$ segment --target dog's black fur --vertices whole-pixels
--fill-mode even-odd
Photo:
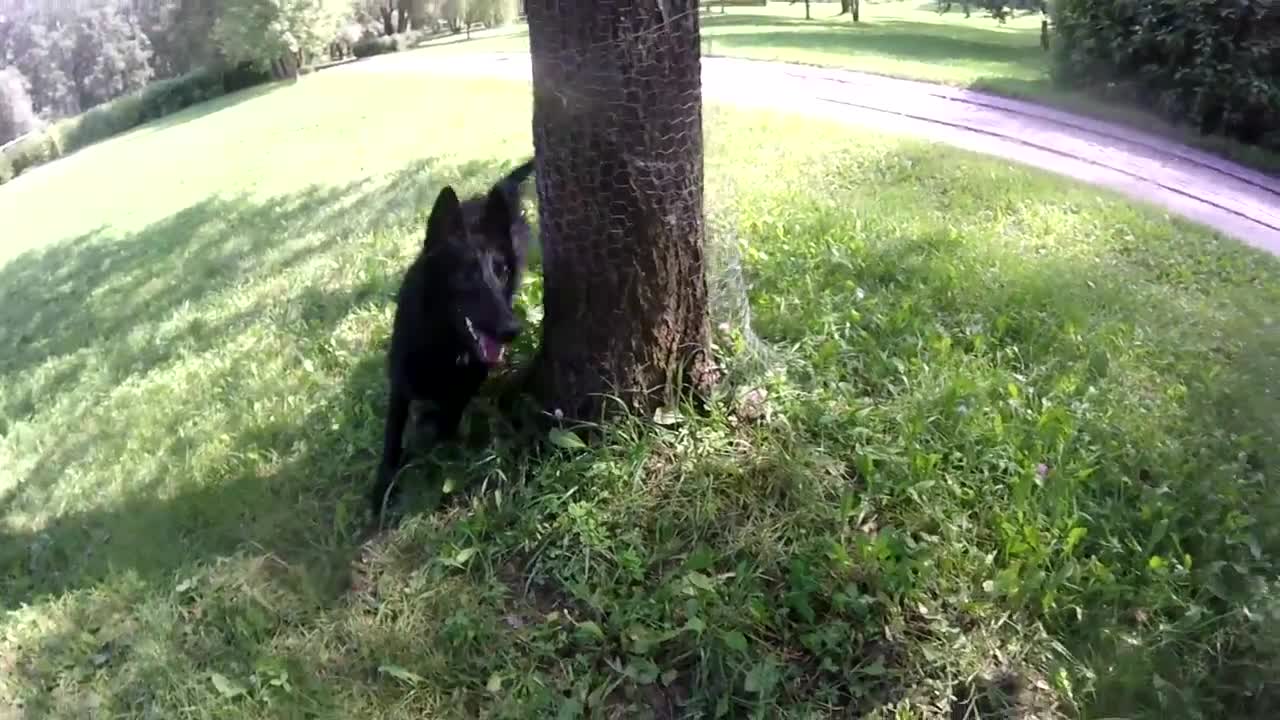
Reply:
[[[450,185],[440,191],[428,219],[423,250],[405,273],[398,298],[388,358],[390,393],[382,458],[370,497],[375,517],[394,494],[393,480],[402,463],[402,443],[412,401],[426,401],[434,406],[428,417],[434,421],[437,441],[455,438],[462,413],[493,367],[502,362],[505,346],[516,338],[521,329],[513,310],[513,299],[526,264],[530,230],[520,204],[520,185],[535,171],[532,158],[510,172],[484,195],[461,202]]]

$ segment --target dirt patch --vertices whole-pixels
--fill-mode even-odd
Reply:
[[[1048,685],[1042,680],[1014,671],[1006,670],[965,682],[958,683],[953,692],[950,716],[951,720],[997,719],[1002,720],[1049,720],[1061,717]]]
[[[635,719],[662,720],[672,720],[683,716],[683,711],[688,702],[690,695],[688,688],[678,679],[665,686],[656,682],[645,686],[620,688],[609,695],[605,702],[604,715],[611,720]]]
[[[552,581],[546,578],[528,574],[532,562],[527,558],[518,556],[510,559],[498,569],[497,576],[508,589],[514,602],[506,620],[514,629],[531,622],[538,622],[557,612],[573,615],[580,614],[581,609],[573,599]]]

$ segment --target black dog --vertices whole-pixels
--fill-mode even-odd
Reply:
[[[412,400],[431,402],[437,441],[454,439],[462,413],[492,369],[503,361],[505,346],[516,338],[521,329],[513,311],[513,299],[525,267],[529,241],[529,227],[520,206],[519,187],[535,168],[532,158],[510,172],[485,195],[461,203],[452,187],[446,185],[437,197],[427,223],[423,250],[406,272],[398,296],[388,360],[390,391],[382,458],[371,499],[375,517],[394,494],[387,493],[402,462],[402,442]]]

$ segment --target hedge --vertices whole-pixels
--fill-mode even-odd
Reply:
[[[1203,134],[1219,133],[1273,150],[1280,150],[1280,2],[1269,0],[1057,0],[1052,4],[1057,37],[1054,43],[1054,77],[1062,83],[1079,87],[1099,87],[1122,91],[1141,104],[1153,107],[1172,121],[1196,126]]]
[[[384,36],[363,39],[355,43],[352,47],[352,54],[357,58],[364,58],[382,54],[398,52],[412,48],[422,41],[440,34],[431,30],[418,30]]]
[[[97,106],[82,114],[59,121],[42,130],[30,133],[0,150],[0,184],[7,182],[23,172],[96,142],[121,133],[142,124],[234,91],[266,82],[271,75],[245,65],[234,68],[201,69],[183,76],[154,83],[135,93],[123,96]]]

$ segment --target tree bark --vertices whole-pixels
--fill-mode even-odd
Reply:
[[[393,23],[393,16],[392,9],[389,4],[384,6],[379,6],[379,12],[382,20],[384,36],[390,36],[395,34],[395,27]]]
[[[608,407],[603,395],[620,398],[630,409],[647,412],[669,401],[678,381],[697,394],[708,389],[715,378],[708,347],[707,285],[704,260],[702,115],[698,0],[530,0],[527,4],[534,87],[533,125],[544,269],[544,313],[541,348],[531,371],[532,389],[544,407],[574,419],[597,420]]]

